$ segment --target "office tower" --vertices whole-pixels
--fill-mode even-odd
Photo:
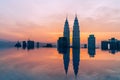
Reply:
[[[38,41],[36,44],[37,49],[38,48],[40,47],[40,43]]]
[[[117,43],[117,50],[120,51],[120,40],[118,40]]]
[[[27,45],[26,41],[23,41],[22,44],[22,48],[25,49]]]
[[[27,43],[27,48],[28,50],[33,49],[34,49],[34,41],[28,40]]]
[[[67,39],[67,46],[70,47],[70,35],[69,24],[67,18],[66,19],[64,26],[64,30],[63,37],[66,37]]]
[[[112,39],[109,39],[110,49],[117,49],[117,44],[118,40],[114,38],[110,38]]]
[[[89,35],[88,40],[88,49],[95,49],[96,47],[96,41],[94,35]]]
[[[83,48],[87,48],[87,44],[85,44],[84,43]]]
[[[108,50],[108,47],[109,41],[101,41],[101,49],[104,50]]]
[[[67,48],[68,44],[67,43],[67,38],[65,37],[59,37],[58,41],[57,42],[57,47],[60,48]]]
[[[74,48],[80,48],[80,37],[79,24],[77,16],[76,15],[74,22],[73,29],[73,33],[72,46]]]
[[[43,47],[47,47],[50,48],[54,46],[50,43],[48,43]]]
[[[21,42],[18,41],[15,45],[15,47],[20,48],[21,46]]]

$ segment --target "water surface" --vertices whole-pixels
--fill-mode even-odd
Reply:
[[[120,54],[119,52],[115,54],[109,53],[109,51],[102,51],[99,49],[96,50],[96,53],[93,52],[95,51],[89,51],[86,49],[80,49],[82,50],[74,49],[75,50],[69,49],[71,50],[67,49],[62,51],[57,51],[57,49],[55,48],[43,48],[31,50],[28,51],[28,50],[17,49],[13,48],[13,49],[0,50],[0,80],[120,80]],[[87,53],[90,52],[92,53]],[[60,52],[62,53],[59,53]]]

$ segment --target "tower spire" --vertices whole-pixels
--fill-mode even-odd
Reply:
[[[65,22],[64,27],[64,31],[63,36],[67,38],[67,42],[69,42],[67,44],[69,48],[70,44],[70,33],[68,20],[67,16]]]
[[[67,22],[68,24],[68,17],[66,16],[65,24]]]
[[[80,48],[80,37],[79,24],[78,19],[76,14],[75,17],[73,28],[73,39],[72,44],[73,48]]]
[[[77,12],[75,15],[75,20],[78,20],[77,16]]]

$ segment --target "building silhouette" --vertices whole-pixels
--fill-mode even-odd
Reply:
[[[120,51],[120,40],[118,40],[117,43],[117,50]]]
[[[109,46],[110,50],[114,50],[118,48],[117,47],[118,40],[114,38],[110,38],[112,39],[109,39]]]
[[[35,44],[34,43],[36,42],[29,40],[27,42],[27,48],[28,50],[33,49],[34,49]]]
[[[101,41],[101,49],[104,50],[108,50],[108,47],[109,41]]]
[[[118,40],[113,37],[112,38],[104,41],[101,41],[101,49],[104,50],[108,50],[110,54],[111,53],[114,54],[119,51],[120,51],[120,40]]]
[[[36,47],[39,48],[40,47],[40,43],[38,42],[36,42]]]
[[[64,28],[63,37],[66,37],[67,39],[67,46],[70,47],[70,34],[69,25],[67,17],[64,25]]]
[[[44,46],[42,47],[52,48],[54,46],[50,43],[48,43]]]
[[[91,34],[90,36],[89,34],[88,41],[88,53],[90,57],[94,57],[96,52],[96,40],[93,34]]]
[[[26,49],[27,45],[26,41],[22,41],[22,48],[25,49]]]
[[[22,46],[21,43],[22,42],[17,41],[17,43],[15,45],[16,48],[20,48]]]
[[[87,44],[84,44],[84,48],[87,48]]]
[[[87,48],[87,44],[81,44],[80,48]]]
[[[68,47],[67,38],[65,37],[59,37],[58,41],[57,42],[57,48],[67,48]]]
[[[88,40],[88,49],[95,49],[96,47],[96,40],[93,34],[91,35],[89,35]]]
[[[73,33],[72,46],[74,48],[80,48],[80,37],[79,24],[77,16],[75,16],[75,18],[73,28]]]

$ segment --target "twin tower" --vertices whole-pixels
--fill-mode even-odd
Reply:
[[[72,41],[72,47],[75,48],[80,48],[80,35],[79,24],[77,16],[75,16],[75,18],[73,28]],[[70,31],[68,19],[66,17],[66,20],[64,26],[64,31],[63,36],[67,38],[67,42],[69,43],[67,43],[69,47],[70,45]]]

